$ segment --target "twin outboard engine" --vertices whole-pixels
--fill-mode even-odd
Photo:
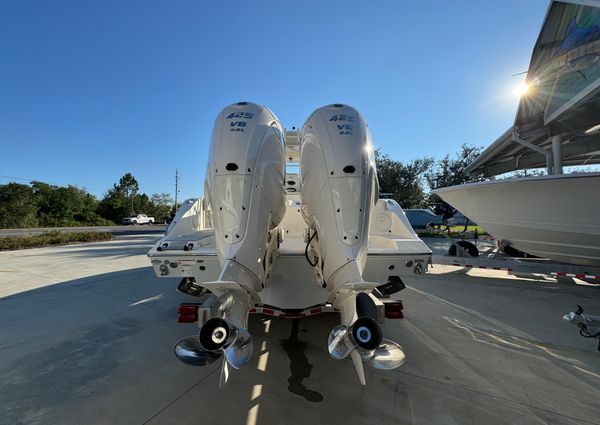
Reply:
[[[335,104],[316,109],[303,126],[300,164],[302,179],[302,212],[309,229],[305,236],[307,244],[306,255],[314,269],[317,282],[330,291],[329,301],[340,311],[341,325],[331,331],[328,347],[330,354],[338,360],[351,354],[361,383],[365,384],[362,360],[373,367],[389,369],[401,366],[405,357],[400,347],[391,341],[383,340],[381,331],[377,322],[377,310],[374,297],[369,294],[381,283],[375,282],[365,282],[362,276],[367,258],[369,226],[371,211],[378,199],[378,188],[373,149],[366,122],[356,109],[343,104]]]
[[[175,347],[176,354],[185,363],[204,366],[224,356],[221,384],[227,381],[228,364],[237,369],[248,362],[252,353],[252,339],[247,329],[248,311],[260,301],[259,292],[269,284],[269,277],[280,238],[279,224],[286,210],[284,141],[282,128],[274,114],[265,107],[245,102],[226,107],[215,121],[206,175],[205,198],[209,207],[217,253],[221,267],[218,279],[212,282],[202,282],[202,286],[217,296],[208,318],[202,324],[199,335],[182,339]],[[336,359],[352,356],[361,384],[366,384],[362,362],[379,369],[392,369],[404,363],[404,354],[398,344],[382,338],[375,297],[370,293],[381,283],[365,281],[362,276],[366,264],[371,211],[378,199],[378,189],[373,150],[366,122],[354,108],[339,103],[316,109],[303,126],[300,157],[302,214],[307,226],[305,254],[314,271],[317,283],[330,292],[328,300],[341,313],[341,325],[332,330],[328,342],[329,353]]]

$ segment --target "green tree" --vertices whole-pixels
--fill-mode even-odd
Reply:
[[[145,213],[143,214],[152,215],[152,206],[149,196],[144,193],[140,194],[134,195],[134,201],[133,203],[135,207],[134,210],[137,214]]]
[[[134,205],[134,200],[139,190],[139,185],[137,181],[131,173],[126,173],[119,181],[118,189],[122,192],[126,199],[130,202],[131,208],[129,214],[134,216],[135,212]]]
[[[115,223],[120,223],[123,218],[129,215],[130,206],[126,197],[119,191],[115,188],[111,188],[99,203],[98,208],[98,213],[104,218],[110,220]]]
[[[423,158],[404,163],[400,161],[392,160],[388,155],[380,154],[377,150],[376,155],[376,164],[378,177],[380,188],[380,193],[391,193],[394,199],[404,208],[420,208],[426,206],[426,199],[424,175],[429,169],[433,162],[433,158]]]
[[[134,205],[135,197],[139,189],[138,181],[130,173],[126,173],[123,177],[121,177],[118,184],[114,184],[103,197],[98,206],[98,211],[101,216],[115,223],[120,223],[123,218],[135,214]]]
[[[516,170],[500,176],[496,176],[496,179],[500,180],[518,178],[525,177],[529,177],[542,176],[547,175],[547,171],[543,169],[523,169],[521,170]],[[593,172],[594,170],[590,167],[587,168],[589,169],[584,172]],[[583,172],[580,170],[570,171],[573,172]]]
[[[79,211],[74,215],[74,218],[77,222],[84,223],[88,225],[113,225],[113,222],[102,217],[98,214],[98,207],[99,203],[97,199],[92,195],[84,191],[81,195],[81,207]]]
[[[173,200],[168,193],[153,193],[150,198],[151,210],[151,215],[154,216],[157,222],[164,222],[168,218],[173,204]]]
[[[0,228],[21,228],[34,227],[38,225],[37,216],[37,205],[33,190],[30,186],[16,183],[9,183],[5,185],[0,185]]]
[[[465,168],[478,157],[483,148],[465,144],[463,144],[453,159],[448,155],[433,164],[425,175],[429,187],[433,190],[444,187],[463,184],[470,182],[481,181],[483,178],[476,176],[470,176],[465,173]]]
[[[448,155],[441,159],[435,162],[425,176],[429,187],[433,190],[444,187],[485,180],[480,176],[471,176],[465,173],[466,167],[476,159],[480,155],[482,148],[463,143],[453,159]],[[437,194],[430,194],[428,204],[433,207],[435,213],[441,215],[445,218],[449,218],[453,216],[456,211],[453,207],[445,202]]]
[[[36,199],[38,221],[39,225],[51,227],[107,224],[106,220],[101,218],[97,213],[97,202],[96,198],[83,189],[70,185],[66,187],[46,184],[35,180],[32,184],[32,189]]]

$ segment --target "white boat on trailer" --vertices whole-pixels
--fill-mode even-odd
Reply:
[[[309,117],[301,132],[283,130],[274,114],[265,107],[241,101],[224,109],[215,124],[207,169],[204,198],[185,200],[165,234],[147,254],[158,277],[180,279],[179,290],[194,297],[194,302],[179,305],[179,322],[198,323],[199,333],[182,339],[175,346],[175,355],[186,364],[204,366],[223,357],[220,386],[227,381],[229,366],[237,369],[248,363],[252,354],[252,338],[248,330],[248,314],[259,313],[287,317],[300,317],[330,311],[340,312],[341,324],[332,330],[326,343],[333,359],[352,358],[360,383],[366,385],[363,363],[379,369],[393,369],[403,364],[405,355],[400,345],[383,337],[380,325],[386,319],[402,319],[402,302],[389,297],[404,288],[402,277],[425,274],[431,259],[431,251],[415,233],[398,203],[389,199],[379,199],[372,145],[365,121],[354,108],[339,104],[319,108]],[[300,173],[286,172],[286,168],[300,168]]]
[[[433,192],[471,219],[506,246],[560,263],[594,267],[600,266],[600,173],[563,174],[563,167],[600,164],[600,29],[595,23],[600,12],[600,2],[596,0],[551,1],[533,53],[526,80],[528,90],[521,98],[514,124],[465,169],[466,174],[493,178],[502,174],[525,169],[546,167],[547,176],[513,178],[460,185],[438,189]]]
[[[497,239],[508,242],[514,248],[541,258],[548,258],[558,262],[592,266],[600,266],[600,173],[583,173],[577,174],[555,175],[501,180],[448,187],[435,191],[443,200],[456,207]]]

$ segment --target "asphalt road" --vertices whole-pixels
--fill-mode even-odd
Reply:
[[[12,236],[35,235],[50,231],[58,231],[63,233],[68,232],[88,232],[92,231],[105,232],[109,232],[116,236],[117,235],[124,236],[129,235],[152,234],[164,234],[167,226],[163,224],[154,224],[156,225],[120,226],[100,226],[78,227],[65,227],[43,228],[13,229],[0,229],[0,237]]]
[[[176,281],[155,278],[144,254],[157,236],[137,235],[106,242],[0,253],[0,424],[345,424],[596,424],[600,422],[600,355],[596,350],[596,341],[580,338],[575,327],[560,319],[577,304],[600,315],[600,287],[561,284],[551,279],[527,280],[492,271],[467,271],[451,267],[436,266],[430,275],[410,281],[402,294],[407,319],[385,323],[383,335],[402,344],[408,359],[400,369],[385,372],[366,368],[367,387],[360,387],[350,360],[334,361],[326,351],[327,334],[340,321],[334,313],[297,320],[252,316],[250,326],[255,341],[252,362],[242,370],[233,370],[226,388],[218,389],[219,363],[198,369],[180,364],[171,353],[174,342],[195,332],[195,325],[176,324],[176,305],[190,298],[175,291]]]

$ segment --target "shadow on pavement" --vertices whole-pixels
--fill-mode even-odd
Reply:
[[[407,363],[395,372],[366,368],[368,386],[360,386],[350,359],[335,361],[328,354],[326,344],[330,330],[340,322],[337,314],[326,314],[294,320],[251,315],[249,327],[255,344],[251,362],[241,370],[232,370],[226,387],[218,389],[220,361],[203,368],[186,367],[175,359],[172,346],[182,337],[197,333],[195,324],[176,324],[176,305],[193,299],[176,291],[176,279],[157,279],[148,266],[63,282],[0,299],[0,375],[3,381],[0,396],[0,424],[164,424],[183,423],[259,425],[276,424],[344,424],[555,423],[592,423],[600,411],[597,369],[593,367],[595,354],[559,351],[512,338],[511,326],[537,334],[546,317],[553,318],[561,296],[552,292],[538,292],[488,285],[482,296],[473,284],[444,285],[439,281],[420,282],[420,291],[403,290],[407,320],[387,322],[383,327],[386,336],[401,343],[407,352]],[[536,307],[551,306],[545,317]],[[570,364],[555,356],[574,357]],[[575,399],[582,390],[590,397]],[[438,299],[422,292],[438,293]]]

